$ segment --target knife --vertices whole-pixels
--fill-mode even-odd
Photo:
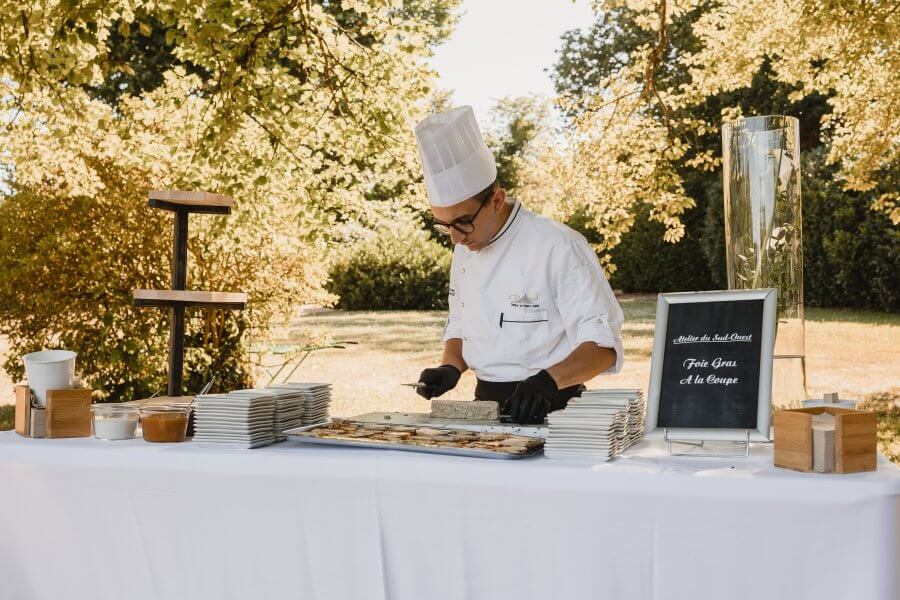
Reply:
[[[418,383],[403,383],[399,385],[420,389],[418,388],[433,388],[437,386],[429,385],[425,384],[421,382],[416,382]]]

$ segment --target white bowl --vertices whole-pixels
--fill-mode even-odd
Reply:
[[[23,357],[29,386],[33,393],[38,404],[46,407],[46,390],[69,389],[74,388],[76,353],[68,350],[43,350],[28,354]]]

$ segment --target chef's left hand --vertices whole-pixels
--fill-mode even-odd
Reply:
[[[558,391],[557,383],[546,370],[542,370],[536,374],[520,382],[508,400],[511,420],[517,423],[528,424],[542,424],[549,410],[550,401]]]

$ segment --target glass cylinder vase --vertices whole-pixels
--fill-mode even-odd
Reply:
[[[785,116],[761,116],[738,119],[723,125],[723,162],[724,212],[728,289],[776,288],[778,292],[778,321],[773,365],[772,402],[775,407],[798,407],[806,397],[803,287],[799,123],[796,118]]]

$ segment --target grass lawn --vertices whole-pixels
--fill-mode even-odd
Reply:
[[[294,379],[333,382],[335,387],[335,414],[346,415],[377,410],[423,410],[427,407],[412,390],[400,387],[399,383],[416,381],[422,368],[436,365],[440,358],[440,336],[445,316],[442,312],[416,311],[345,312],[330,311],[298,318],[280,333],[278,342],[289,342],[306,330],[329,333],[333,338],[357,340],[360,344],[343,350],[327,350],[316,353],[295,374]],[[872,312],[810,309],[807,315],[807,379],[810,398],[836,390],[842,397],[861,399],[872,393],[900,391],[900,316]],[[655,314],[655,297],[625,298],[621,300],[626,319],[623,335],[626,355],[622,371],[618,375],[598,377],[588,383],[589,387],[637,387],[646,390],[649,374]],[[449,394],[458,399],[471,399],[475,381],[471,372],[465,373],[459,387]]]
[[[360,312],[324,311],[301,316],[278,331],[276,343],[294,342],[308,332],[357,341],[358,345],[342,350],[325,350],[314,353],[294,375],[293,380],[333,382],[334,387],[333,415],[349,416],[374,411],[428,411],[428,403],[400,383],[417,381],[421,369],[439,364],[441,350],[439,341],[446,314],[435,311],[394,311]],[[899,411],[897,399],[900,388],[900,315],[850,310],[808,309],[806,332],[808,393],[812,398],[834,390],[845,398],[860,399],[876,394],[882,408]],[[589,387],[635,387],[647,390],[655,315],[655,297],[639,296],[620,299],[626,320],[623,335],[626,355],[622,371],[616,375],[599,377],[588,383]],[[471,372],[464,375],[457,389],[447,394],[450,399],[472,399],[475,380]],[[900,416],[896,415],[893,421],[883,421],[884,438],[900,438]],[[12,381],[0,381],[0,403],[12,401]],[[8,408],[0,412],[0,429],[7,419],[12,426],[12,415],[6,416]]]
[[[348,416],[374,411],[428,411],[428,403],[400,383],[416,381],[421,369],[439,364],[441,350],[439,341],[445,317],[445,313],[429,311],[394,311],[360,312],[329,311],[300,317],[279,334],[278,342],[289,342],[308,330],[331,335],[335,339],[357,340],[360,344],[343,350],[326,350],[313,354],[294,375],[295,380],[332,382],[334,386],[333,414]],[[810,397],[821,397],[822,393],[837,391],[842,397],[861,400],[875,394],[881,410],[894,408],[894,419],[882,419],[883,439],[900,439],[900,409],[897,399],[900,388],[900,315],[862,311],[808,309],[806,335],[808,392]],[[626,355],[622,371],[617,375],[597,377],[587,387],[633,387],[647,389],[654,329],[656,298],[651,296],[620,298],[625,317],[623,336]],[[466,372],[457,388],[445,396],[451,399],[469,400],[473,398],[475,379],[471,372]],[[889,454],[900,455],[900,441],[896,441]]]

